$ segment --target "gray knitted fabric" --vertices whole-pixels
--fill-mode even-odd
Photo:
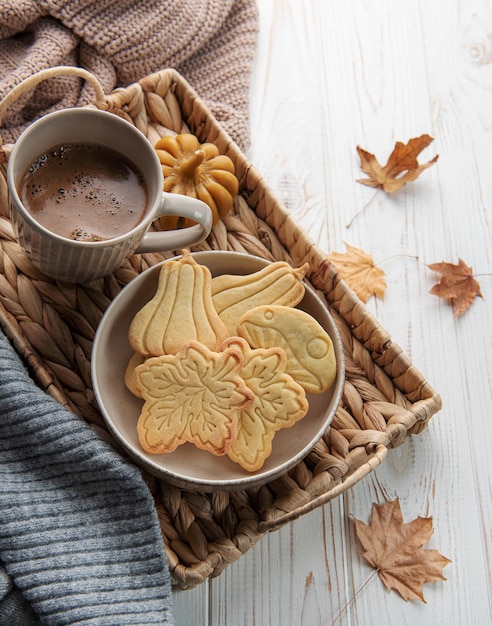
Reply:
[[[0,625],[5,626],[28,626],[32,624],[66,625],[73,624],[117,626],[121,625],[172,624],[171,585],[161,534],[152,496],[139,471],[124,460],[89,427],[34,385],[19,358],[4,335],[0,332]]]
[[[79,65],[97,76],[108,94],[115,86],[125,86],[163,68],[175,68],[190,82],[231,136],[244,150],[249,142],[249,84],[257,37],[258,19],[256,0],[119,0],[1,0],[0,5],[0,100],[23,79],[43,69],[60,65]],[[56,109],[88,104],[93,96],[92,87],[82,85],[79,78],[71,76],[50,79],[17,101],[7,113],[0,133],[4,143],[12,143],[29,122],[41,115]]]

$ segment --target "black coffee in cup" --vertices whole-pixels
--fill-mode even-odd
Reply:
[[[33,159],[20,181],[19,194],[22,202],[34,219],[48,230],[69,239],[85,241],[95,241],[113,239],[132,230],[144,217],[148,209],[148,193],[144,177],[138,167],[127,157],[106,146],[89,143],[71,143],[54,146]]]

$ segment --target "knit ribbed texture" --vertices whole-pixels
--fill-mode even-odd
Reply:
[[[107,93],[117,86],[125,86],[164,68],[175,68],[183,75],[205,101],[230,135],[243,150],[249,145],[249,84],[257,37],[258,18],[255,0],[159,0],[33,0],[3,0],[0,4],[0,100],[23,79],[42,69],[59,65],[80,65],[96,75]],[[92,88],[81,86],[77,77],[57,77],[50,80],[22,98],[7,112],[1,133],[4,142],[13,142],[26,125],[36,117],[56,109],[88,104],[93,96]]]
[[[151,494],[139,471],[124,460],[89,427],[33,384],[18,357],[4,336],[0,333],[0,567],[0,615],[0,624],[26,626],[38,622],[51,625],[82,624],[104,626],[159,624],[173,624],[170,579],[158,521]]]

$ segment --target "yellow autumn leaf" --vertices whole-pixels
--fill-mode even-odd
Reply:
[[[333,252],[327,257],[336,267],[341,276],[364,303],[373,295],[383,300],[387,285],[385,281],[385,272],[376,266],[371,255],[360,249],[345,243],[347,252],[343,253]]]

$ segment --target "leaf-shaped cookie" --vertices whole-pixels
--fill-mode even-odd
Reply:
[[[243,337],[252,348],[269,348],[277,346],[283,348],[287,354],[287,363],[286,372],[309,393],[321,393],[330,388],[336,378],[336,359],[332,342],[330,337],[320,324],[310,315],[304,311],[295,308],[273,305],[254,307],[240,319],[237,330],[239,336]]]
[[[189,340],[177,355],[166,355],[150,358],[135,369],[134,377],[139,390],[145,401],[137,425],[140,444],[146,452],[156,454],[170,452],[183,443],[188,441],[216,455],[224,455],[236,437],[240,411],[253,401],[253,396],[240,375],[243,362],[243,353],[234,345],[221,352],[213,352],[198,342]]]
[[[234,461],[250,472],[259,470],[272,452],[272,442],[277,431],[292,426],[306,414],[309,407],[304,389],[285,373],[287,358],[285,351],[277,347],[266,349],[251,349],[244,340],[236,337],[226,341],[226,345],[236,344],[242,347],[245,359],[240,374],[255,396],[253,402],[242,410],[239,421],[237,439],[232,444],[227,454]]]

